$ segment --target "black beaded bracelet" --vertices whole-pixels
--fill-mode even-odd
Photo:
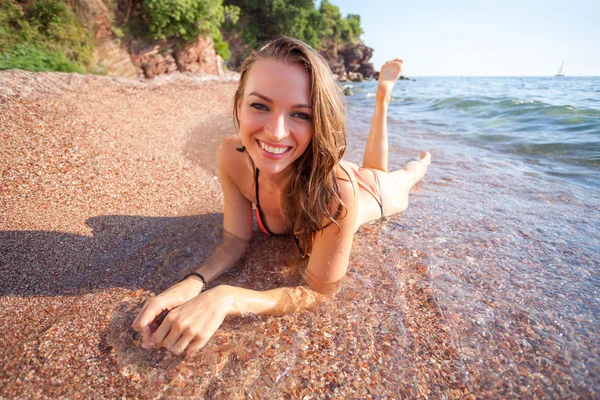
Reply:
[[[206,290],[207,284],[206,279],[201,274],[196,272],[192,272],[183,277],[180,281],[181,282],[191,276],[195,276],[199,278],[202,281],[203,285],[200,292],[201,293]]]

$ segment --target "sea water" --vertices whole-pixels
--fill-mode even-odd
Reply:
[[[553,176],[565,177],[567,185],[581,183],[600,189],[600,77],[498,77],[494,78],[476,77],[428,77],[400,82],[394,89],[389,109],[391,140],[402,140],[413,132],[424,144],[429,140],[450,146],[457,145],[490,151],[495,157],[526,166],[533,171]],[[368,116],[373,104],[376,88],[376,81],[350,85],[356,94],[347,98],[353,115]],[[393,129],[399,123],[402,129]]]
[[[392,217],[387,222],[390,233],[365,234],[364,243],[386,241],[390,247],[420,249],[442,325],[468,374],[462,377],[475,386],[478,393],[523,395],[535,393],[553,396],[597,396],[600,385],[600,141],[600,78],[470,77],[430,77],[398,81],[389,108],[390,169],[398,168],[424,150],[432,152],[433,162],[419,192],[412,195],[408,211],[401,217]],[[348,97],[349,158],[360,163],[371,118],[377,82],[350,84],[354,94]]]

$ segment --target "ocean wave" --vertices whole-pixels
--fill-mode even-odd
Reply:
[[[586,175],[590,169],[596,173],[600,166],[600,100],[590,94],[600,92],[600,78],[558,80],[534,78],[424,78],[411,85],[396,84],[388,110],[390,138],[410,132],[428,140],[448,140],[455,144],[486,149],[496,153],[510,154],[526,162],[533,160],[545,161],[538,167],[555,171],[558,164],[569,166]],[[363,83],[363,92],[347,98],[352,111],[361,116],[368,116],[372,113],[376,86],[372,83]]]
[[[555,105],[532,99],[508,98],[480,97],[451,97],[449,98],[428,100],[428,107],[433,111],[461,111],[470,113],[475,115],[482,114],[486,116],[517,115],[529,114],[534,115],[565,116],[579,116],[600,117],[600,110],[594,109],[580,108],[569,104],[561,105]]]

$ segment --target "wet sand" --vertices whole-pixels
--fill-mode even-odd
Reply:
[[[475,352],[465,343],[476,335],[473,320],[440,301],[432,255],[424,253],[422,244],[436,233],[424,228],[441,219],[435,201],[454,184],[431,170],[420,191],[415,190],[408,213],[364,226],[355,237],[348,273],[336,298],[314,310],[293,315],[229,317],[201,353],[190,359],[172,355],[163,349],[144,351],[130,325],[145,298],[166,288],[205,259],[220,237],[222,196],[214,173],[218,140],[232,131],[230,103],[235,87],[232,83],[204,82],[182,76],[147,82],[65,74],[34,74],[22,72],[0,72],[0,93],[0,194],[0,318],[4,329],[0,349],[0,397],[155,398],[186,396],[213,398],[448,398],[561,396],[574,397],[594,396],[593,388],[573,387],[573,380],[554,364],[538,368],[520,363],[517,354],[530,355],[543,350],[527,348],[518,337],[497,347],[478,344]],[[257,232],[247,255],[211,286],[223,283],[261,290],[301,283],[293,240],[285,237],[269,238]],[[349,158],[357,162],[362,139],[350,139]],[[505,379],[481,370],[486,368],[506,373]]]

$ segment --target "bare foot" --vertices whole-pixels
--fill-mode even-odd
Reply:
[[[425,163],[426,166],[430,165],[431,161],[431,154],[428,152],[422,152],[419,161]]]
[[[384,100],[389,101],[391,97],[391,93],[395,83],[399,77],[402,71],[403,60],[398,58],[386,62],[381,68],[379,76],[379,80],[377,94],[377,100]]]

